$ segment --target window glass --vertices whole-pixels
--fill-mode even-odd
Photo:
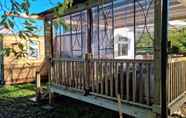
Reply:
[[[40,54],[39,53],[39,41],[32,41],[34,40],[30,41],[32,40],[28,41],[28,46],[27,51],[29,59],[38,59]]]

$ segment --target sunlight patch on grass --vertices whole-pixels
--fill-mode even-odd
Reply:
[[[20,84],[18,85],[9,85],[1,86],[0,89],[0,98],[15,98],[20,97],[33,96],[35,93],[35,86],[32,84]]]

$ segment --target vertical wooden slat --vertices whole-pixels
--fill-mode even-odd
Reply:
[[[104,88],[103,81],[104,83],[104,64],[105,63],[101,62],[101,81],[100,79],[101,87],[101,94],[103,94]]]
[[[64,60],[63,64],[64,72],[63,71],[64,81],[64,85],[66,86],[67,85],[66,76],[66,62]]]
[[[172,81],[171,79],[172,84],[171,89],[172,89],[171,93],[172,91],[171,95],[172,94],[171,98],[173,101],[174,93],[174,84],[175,86],[174,79],[175,78],[174,75],[175,75],[174,70],[174,65],[175,64],[171,63],[171,69],[172,67],[171,71],[172,75]]]
[[[41,89],[41,77],[40,79],[41,75],[40,77],[40,72],[36,72],[36,83],[37,93],[37,97],[40,97]]]
[[[150,102],[150,79],[151,75],[150,74],[151,70],[150,66],[151,68],[151,64],[147,63],[146,66],[147,75],[146,78],[147,76],[146,81],[146,102],[149,106]]]
[[[59,68],[58,66],[59,70],[58,69],[59,74],[59,81],[60,79],[59,84],[60,86],[62,84],[61,71],[61,60],[58,64]]]
[[[178,96],[181,94],[181,64],[182,63],[178,62],[178,68],[179,66],[178,70],[179,68],[178,77],[178,86],[179,84],[178,89],[179,89]]]
[[[55,76],[56,74],[55,79],[55,84],[58,84],[59,79],[58,78],[58,71],[57,73],[58,69],[58,65],[59,64],[55,63]]]
[[[94,64],[91,60],[90,63],[90,67],[91,71],[90,75],[91,73],[90,80],[92,84],[92,88],[91,86],[92,90],[93,92],[95,88],[94,84],[95,86],[94,82],[95,84],[94,76],[95,72],[94,69],[95,71],[94,66]]]
[[[172,94],[173,90],[172,92],[173,85],[172,87],[173,79],[173,75],[172,71],[173,73],[172,69],[173,70],[171,61],[169,62],[170,66],[170,77],[171,75],[170,80],[170,84],[171,82],[170,87],[170,100],[172,100]]]
[[[85,67],[85,63],[86,63],[85,61],[82,65],[81,62],[78,63],[80,68],[79,69],[79,77],[81,85],[80,89],[84,89],[84,84],[85,86],[84,81],[85,83],[84,79],[85,81],[85,76],[83,72],[82,74],[82,71],[86,72]]]
[[[58,79],[57,76],[58,78],[57,73],[57,65],[58,64],[54,63],[54,77],[53,81],[56,85],[58,81]]]
[[[133,81],[132,79],[133,83],[133,100],[135,103],[136,99],[136,62],[135,61],[131,64],[133,64],[132,68],[133,66],[133,73],[132,71],[133,75],[132,73],[133,77]]]
[[[79,89],[78,74],[78,70],[77,66],[78,64],[76,60],[75,62],[75,87]]]
[[[184,80],[183,84],[184,88],[184,91],[186,91],[186,70],[185,72],[186,68],[186,62],[184,62],[183,68],[184,72],[183,76]]]
[[[130,95],[129,91],[130,93],[129,86],[129,67],[130,65],[127,61],[126,66],[126,96],[128,97],[126,97],[129,102],[129,93]]]
[[[81,78],[80,69],[81,67],[79,62],[75,63],[77,64],[77,78],[79,89],[81,89],[82,85],[81,87],[82,83]]]
[[[75,86],[75,75],[74,77],[75,71],[75,61],[73,61],[71,62],[72,68],[72,87],[77,89]]]
[[[73,69],[72,67],[73,71],[73,87],[77,89],[78,89],[76,85],[76,61],[72,61],[74,62],[72,63],[73,65]]]
[[[121,68],[120,73],[120,90],[121,88],[120,92],[121,96],[121,99],[123,99],[123,95],[124,91],[123,93],[124,87],[123,82],[124,84],[123,78],[124,80],[123,76],[124,78],[124,71],[123,62],[120,63]]]
[[[110,95],[112,98],[113,94],[113,74],[114,76],[113,69],[113,62],[110,62],[109,67],[110,65],[110,74],[111,72],[110,77]]]
[[[177,93],[176,98],[179,94],[179,90],[180,92],[179,88],[180,84],[179,86],[179,73],[180,75],[179,63],[177,62],[176,66],[177,64]]]
[[[94,88],[93,92],[96,92],[97,87],[96,89],[97,85],[97,75],[96,68],[97,70],[96,62],[94,61],[92,62],[94,66],[94,72],[93,76],[94,82]]]
[[[171,76],[170,80],[171,78],[171,101],[173,98],[173,74],[174,76],[173,69],[173,65],[174,64],[170,63],[171,67],[170,70]]]
[[[70,62],[66,61],[66,77],[67,83],[67,87],[69,87],[69,63]]]
[[[175,70],[174,68],[175,76],[175,84],[174,91],[175,89],[174,98],[176,98],[177,92],[177,66],[175,62],[174,64]]]
[[[56,71],[55,75],[56,73],[56,84],[59,85],[59,74],[58,69],[59,71],[58,66],[59,66],[57,61],[55,64],[56,69],[55,67],[55,73]]]
[[[168,104],[170,101],[170,83],[171,85],[170,80],[170,64],[168,62],[167,69],[167,84],[168,90],[167,88],[168,92]]]
[[[175,63],[173,61],[173,71],[174,75],[173,84],[174,82],[173,87],[173,100],[175,98],[176,90],[176,75],[175,68],[176,70]]]
[[[178,66],[175,62],[176,70],[176,86],[175,90],[176,88],[176,92],[175,99],[178,94],[178,73],[179,69],[178,71]]]
[[[143,81],[144,77],[143,79],[143,73],[144,69],[143,71],[144,67],[143,69],[143,63],[140,63],[140,74],[139,81],[140,79],[139,87],[140,85],[139,90],[139,100],[141,104],[143,101],[143,89],[144,91],[143,87],[143,83],[144,85]]]
[[[73,71],[72,66],[72,61],[69,61],[69,78],[70,82],[69,80],[70,84],[69,87],[72,87],[72,79],[73,81],[72,74]]]
[[[184,88],[183,90],[184,86],[183,87],[184,80],[184,74],[183,76],[184,69],[183,71],[184,68],[183,67],[184,65],[182,61],[181,66],[181,87],[182,91],[180,92],[184,92]]]
[[[64,72],[65,82],[65,86],[69,85],[68,84],[67,77],[67,63],[68,62],[64,61]]]
[[[172,82],[172,75],[171,71],[172,67],[171,69],[171,64],[172,63],[168,62],[169,68],[169,79],[168,77],[169,85],[169,103],[171,100],[171,93],[172,95],[171,90],[171,88],[172,84],[171,86]]]
[[[61,75],[62,81],[62,85],[64,85],[64,74],[63,76],[64,70],[63,65],[64,65],[62,60],[61,65]]]
[[[115,69],[114,74],[114,80],[115,82],[114,81],[115,85],[115,93],[117,97],[118,93],[118,63],[116,61],[114,64],[114,71]]]
[[[77,71],[76,69],[77,73],[77,77],[79,88],[80,90],[82,86],[82,84],[80,72],[81,67],[79,62],[77,62]]]
[[[73,73],[72,75],[73,72],[72,61],[69,62],[69,68],[70,66],[69,71],[69,77],[70,83],[70,87],[73,87],[72,80],[73,82],[73,75],[72,77]]]
[[[63,74],[63,69],[62,64],[63,66],[63,61],[61,61],[60,64],[60,68],[61,68],[60,72],[61,80],[61,84],[59,85],[63,85],[64,81],[63,83],[63,76],[62,72]]]
[[[100,92],[99,91],[99,68],[100,70],[99,65],[99,61],[97,61],[96,64],[96,93]]]
[[[109,73],[109,69],[108,62],[105,62],[105,71],[106,69],[105,74],[105,94],[108,95],[108,86],[109,88],[108,83]]]

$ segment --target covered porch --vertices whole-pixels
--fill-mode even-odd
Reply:
[[[136,0],[132,1],[124,0],[119,0],[91,1],[85,1],[81,0],[74,4],[72,8],[64,12],[61,17],[57,17],[51,12],[55,9],[41,13],[40,15],[45,17],[45,33],[46,43],[51,44],[48,48],[48,55],[51,59],[50,76],[50,82],[49,89],[51,93],[56,93],[80,100],[109,109],[117,111],[136,117],[157,117],[160,113],[160,63],[161,57],[160,59],[161,18],[161,9],[162,7],[158,0]],[[175,100],[181,95],[184,96],[186,88],[186,68],[186,61],[184,58],[180,59],[170,58],[168,59],[167,72],[167,102],[169,107],[179,100]],[[180,1],[172,0],[170,2],[169,10],[171,14],[169,18],[170,21],[186,18],[184,12],[186,9]],[[64,24],[62,25],[57,21],[63,20]]]

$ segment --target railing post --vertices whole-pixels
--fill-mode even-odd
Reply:
[[[91,87],[90,89],[91,83],[90,85],[91,79],[91,63],[90,62],[92,58],[92,54],[90,53],[86,53],[84,56],[84,70],[85,68],[84,73],[85,73],[84,77],[84,81],[85,85],[84,83],[85,91],[85,95],[88,95],[90,91]]]
[[[37,71],[36,74],[36,93],[37,99],[40,99],[41,97],[41,83],[40,72]]]
[[[53,94],[51,90],[51,86],[53,78],[54,73],[54,69],[53,68],[54,64],[52,63],[54,63],[52,59],[50,59],[50,70],[49,83],[48,87],[49,97],[49,103],[51,106],[52,102],[52,98]]]
[[[167,30],[168,20],[167,16],[168,12],[168,0],[155,0],[154,5],[154,9],[155,14],[154,19],[154,50],[155,68],[155,97],[154,104],[160,106],[160,105],[162,106],[158,108],[158,111],[162,111],[160,113],[162,118],[168,117],[167,116],[167,99],[166,88],[167,90],[166,84],[166,80],[167,54]]]
[[[155,60],[154,64],[154,68],[155,72],[154,73],[155,77],[155,81],[154,85],[155,84],[154,88],[155,90],[155,94],[153,104],[153,108],[154,112],[156,112],[160,113],[160,89],[161,85],[160,87],[161,81],[161,18],[162,20],[161,15],[162,15],[161,12],[162,0],[154,0],[154,15],[155,13],[154,18],[154,62]]]
[[[92,38],[92,9],[90,8],[88,9],[87,10],[87,25],[88,23],[87,28],[87,43],[86,41],[87,45],[87,52],[84,56],[84,62],[85,60],[84,65],[85,63],[84,68],[85,70],[84,71],[85,75],[84,80],[85,78],[84,83],[85,95],[88,95],[91,89],[90,86],[91,70],[89,69],[91,69],[90,65],[90,61],[92,58],[92,50],[91,46]]]

